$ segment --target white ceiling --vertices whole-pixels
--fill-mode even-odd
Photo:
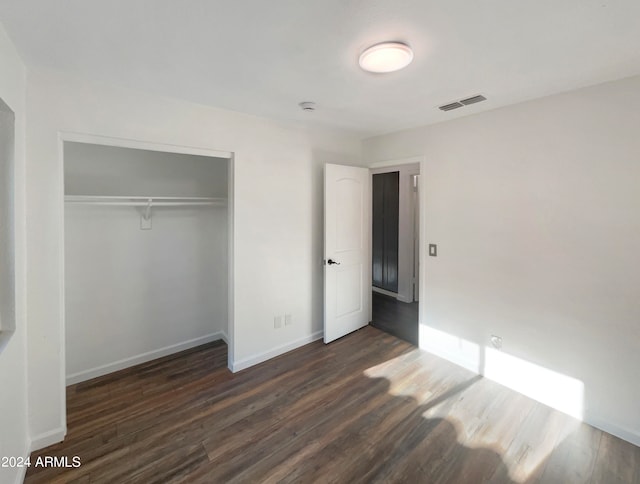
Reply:
[[[27,65],[67,71],[91,79],[280,120],[332,126],[366,136],[441,121],[595,83],[640,74],[640,0],[226,0],[0,0],[0,18]],[[390,74],[371,74],[360,71],[356,61],[360,52],[369,45],[386,40],[403,40],[414,48],[415,60],[406,70]],[[443,114],[436,106],[481,92],[489,101]],[[303,113],[297,105],[299,101],[316,101],[317,112]]]

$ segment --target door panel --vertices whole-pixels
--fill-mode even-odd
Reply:
[[[372,194],[373,202],[372,245],[373,285],[382,289],[394,292],[398,292],[398,263],[399,225],[399,172],[376,174],[372,176],[373,182]]]
[[[362,289],[362,276],[363,268],[361,264],[353,264],[344,268],[336,267],[336,317],[340,318],[361,311],[363,306]]]
[[[375,287],[383,287],[384,283],[384,224],[383,220],[384,208],[384,186],[385,178],[378,175],[373,175],[372,178],[372,282]]]
[[[363,232],[361,226],[362,222],[363,204],[365,196],[365,186],[353,179],[349,178],[336,179],[335,185],[337,204],[338,209],[340,213],[336,220],[336,230],[335,249],[336,253],[348,252],[360,248],[363,244]]]
[[[327,343],[367,325],[370,321],[371,307],[370,281],[371,277],[370,242],[371,212],[371,205],[369,179],[369,170],[364,168],[327,164],[325,168],[325,263],[324,267],[325,283],[324,306],[324,341]]]

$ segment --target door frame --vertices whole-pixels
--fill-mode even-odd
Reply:
[[[412,193],[404,191],[408,197],[403,197],[402,188],[399,194],[400,198],[399,202],[400,210],[404,211],[409,203],[409,209],[408,211],[410,220],[405,220],[405,227],[399,226],[399,256],[398,265],[399,273],[407,276],[409,270],[413,274],[415,259],[413,246],[414,224],[414,207],[411,206],[412,200]],[[374,174],[378,174],[398,171],[399,167],[406,167],[406,165],[418,165],[417,169],[411,168],[402,173],[399,182],[401,185],[410,181],[402,179],[404,175],[408,175],[421,174],[423,170],[423,157],[412,157],[375,163],[370,165],[370,175],[372,179]],[[413,279],[407,288],[405,276],[403,277],[404,285],[400,286],[401,280],[399,280],[398,292],[394,293],[389,291],[381,290],[372,286],[372,290],[393,297],[402,302],[408,303],[413,302]],[[411,230],[410,239],[412,248],[403,247],[402,240],[402,236],[407,230]],[[423,241],[419,223],[418,237],[420,241]],[[410,261],[405,260],[405,256],[410,253]],[[422,260],[422,254],[418,254],[418,261]],[[423,203],[419,197],[418,204]],[[418,281],[418,288],[421,286],[420,281]],[[421,191],[417,193],[421,198]],[[410,242],[405,239],[404,242]]]
[[[422,324],[426,319],[426,311],[427,293],[425,281],[426,277],[427,239],[427,219],[425,207],[427,200],[426,196],[428,188],[427,183],[427,161],[425,155],[417,155],[408,157],[384,160],[368,164],[371,173],[375,170],[382,168],[392,168],[402,165],[418,163],[420,167],[420,184],[418,192],[419,218],[419,226],[418,230],[419,236],[419,263],[418,286],[419,293],[418,332],[418,337],[419,347],[423,346],[421,342],[423,338]]]

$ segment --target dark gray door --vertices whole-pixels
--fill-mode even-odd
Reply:
[[[372,256],[373,286],[393,292],[398,292],[398,256],[399,212],[399,172],[373,174],[372,191],[373,204],[372,221]]]

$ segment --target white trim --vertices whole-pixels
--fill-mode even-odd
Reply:
[[[421,335],[423,324],[426,320],[426,304],[428,300],[426,293],[426,283],[427,259],[428,255],[427,250],[427,241],[426,212],[425,208],[426,200],[427,165],[426,160],[424,157],[420,165],[420,178],[421,184],[418,191],[419,221],[419,272],[417,275],[419,292],[418,299],[419,303],[418,310],[418,340],[421,341],[420,335]]]
[[[456,365],[472,372],[477,375],[484,375],[482,370],[479,366],[478,357],[471,358],[462,352],[454,352],[424,340],[421,341],[420,349],[450,362]],[[640,447],[640,434],[632,429],[619,426],[596,416],[587,415],[581,420],[585,423],[628,442]],[[507,385],[507,387],[518,393],[523,394],[523,393]],[[525,395],[534,400],[539,401],[539,399],[529,395]],[[555,408],[559,411],[566,413],[565,411]],[[497,380],[485,376],[493,381]],[[501,381],[501,384],[505,385],[507,384]]]
[[[6,329],[4,330],[0,330],[0,354],[8,344],[8,342],[11,338],[12,336],[15,332],[15,330],[11,329],[12,330]]]
[[[372,175],[397,172],[404,171],[406,175],[420,175],[420,163],[415,162],[413,163],[404,163],[374,168],[370,168],[369,170]]]
[[[61,428],[66,428],[66,360],[65,281],[64,197],[64,142],[74,142],[137,149],[220,158],[225,158],[229,160],[228,171],[229,187],[227,209],[229,214],[228,227],[229,232],[228,247],[229,280],[228,297],[229,304],[228,311],[228,340],[228,362],[230,370],[233,359],[234,349],[234,298],[233,245],[234,241],[233,230],[233,221],[234,205],[233,201],[234,185],[234,153],[230,151],[222,151],[205,148],[113,137],[85,133],[58,131],[58,149],[57,172],[60,208],[59,233],[59,268],[60,334],[59,347],[61,356],[59,378],[61,414],[60,418]],[[27,307],[25,291],[24,307]]]
[[[21,467],[18,471],[17,476],[16,474],[15,484],[21,484],[24,482],[28,468],[26,467]],[[30,440],[27,440],[25,447],[22,453],[22,458],[23,456],[27,460],[30,456],[32,449],[32,445]]]
[[[90,369],[75,373],[67,376],[66,381],[67,386],[111,373],[116,371],[159,358],[220,339],[226,340],[226,335],[222,332],[217,332],[197,338],[136,355]]]
[[[398,293],[397,293],[373,286],[371,286],[372,291],[375,292],[389,296],[397,299],[398,297]]]
[[[60,417],[60,427],[64,429],[62,439],[66,433],[67,418],[66,395],[66,323],[65,252],[65,188],[64,165],[64,136],[59,131],[58,136],[58,148],[57,171],[59,193],[58,198],[60,219],[59,220],[59,252],[58,259],[59,263],[58,270],[59,278],[58,295],[60,303],[59,311],[60,325],[59,342],[60,356],[58,382],[59,388],[62,390],[59,395]]]
[[[401,302],[406,303],[410,303],[414,301],[410,300],[409,300],[405,297],[404,296],[394,292],[379,288],[375,286],[371,286],[373,292],[374,292],[386,295],[392,297]]]
[[[227,367],[232,371],[235,351],[235,285],[234,240],[235,222],[234,216],[235,210],[235,156],[233,153],[228,162],[227,181],[228,185],[227,196],[227,295],[227,333],[225,333],[228,349]]]
[[[456,352],[445,349],[436,344],[431,343],[425,340],[421,341],[420,349],[456,365],[472,372],[477,375],[481,375],[477,357],[471,358],[461,352]]]
[[[61,427],[50,431],[46,432],[37,436],[31,440],[30,450],[33,452],[63,441],[67,431],[66,427]]]
[[[229,344],[229,340],[227,335],[225,331],[221,331],[217,333],[220,335],[220,339],[222,339],[227,345]]]
[[[423,156],[392,160],[374,163],[370,166],[371,186],[373,186],[373,176],[380,174],[398,172],[400,187],[399,196],[399,222],[398,239],[399,247],[398,270],[398,293],[381,290],[376,291],[396,298],[399,302],[408,303],[414,302],[414,268],[415,264],[414,235],[413,203],[412,190],[410,186],[410,177],[414,175],[421,175]],[[406,246],[411,244],[411,250]],[[410,229],[411,235],[407,234]]]
[[[279,346],[265,352],[245,358],[232,364],[231,371],[235,373],[273,358],[282,354],[323,338],[324,332],[322,331],[318,331],[309,335]]]
[[[421,163],[425,161],[424,155],[418,155],[420,156],[415,156],[397,159],[387,160],[372,163],[367,166],[371,169],[382,168],[408,164]]]
[[[584,422],[605,432],[620,438],[637,446],[640,447],[640,434],[633,430],[627,428],[621,427],[596,417],[587,416],[589,417],[585,417]]]
[[[211,157],[232,159],[232,152],[228,151],[221,151],[204,148],[169,144],[121,138],[116,138],[104,136],[73,132],[59,132],[59,136],[62,141],[101,145],[145,150],[184,154]]]
[[[15,484],[23,484],[24,481],[26,477],[27,467],[25,466],[20,468],[19,469],[18,473],[16,476]],[[25,459],[29,458],[30,454],[29,452],[28,454],[24,455]]]

